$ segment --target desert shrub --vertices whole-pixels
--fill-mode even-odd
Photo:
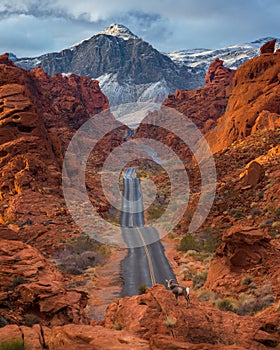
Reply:
[[[257,308],[257,301],[255,297],[251,295],[243,294],[242,293],[239,297],[237,313],[242,316],[247,315],[252,315],[256,312]]]
[[[83,273],[85,269],[99,265],[103,265],[111,252],[110,248],[105,245],[100,244],[92,239],[85,235],[82,235],[70,243],[66,244],[65,249],[60,251],[56,252],[56,256],[60,261],[60,265],[58,266],[63,272],[76,275]]]
[[[220,244],[220,236],[216,233],[214,233],[210,231],[207,231],[203,233],[203,250],[210,253],[214,253]]]
[[[185,252],[189,250],[200,250],[200,247],[197,239],[195,235],[193,234],[188,233],[182,238],[180,242],[179,249],[180,250]]]
[[[214,293],[210,291],[204,290],[200,292],[198,296],[198,299],[200,302],[204,302],[215,299],[215,293]]]
[[[268,295],[264,296],[264,297],[260,299],[259,304],[260,310],[261,310],[271,305],[275,302],[275,297],[272,295]]]
[[[224,298],[226,299],[220,300],[217,304],[218,308],[222,311],[227,311],[236,312],[236,309],[235,308],[232,300],[228,298]]]
[[[175,326],[177,322],[177,319],[175,317],[171,316],[167,316],[164,321],[164,323],[166,326],[171,328]]]
[[[240,218],[244,217],[244,215],[240,210],[236,209],[232,209],[229,211],[231,215],[235,218]]]
[[[31,327],[35,324],[39,323],[39,320],[36,315],[32,314],[25,314],[24,318],[24,322],[26,326]]]
[[[241,285],[249,285],[253,282],[253,278],[249,276],[245,276],[242,280],[241,283]]]
[[[26,283],[26,281],[24,277],[22,276],[15,276],[13,279],[12,283],[14,287],[18,286],[18,285]]]
[[[262,310],[269,306],[275,302],[275,297],[272,295],[267,295],[262,298],[258,299],[252,295],[242,294],[241,294],[239,298],[237,313],[242,316],[247,315],[253,315],[257,312]]]
[[[113,329],[118,330],[122,330],[122,326],[117,322],[115,321],[113,324]]]
[[[203,271],[203,272],[196,274],[192,276],[193,285],[194,289],[198,289],[202,287],[204,284],[207,278],[207,271]]]
[[[0,328],[5,326],[9,324],[7,320],[1,315],[0,316]]]
[[[20,339],[14,339],[16,340],[12,340],[3,342],[0,343],[0,350],[25,350],[25,347],[23,341]]]
[[[147,288],[147,285],[146,284],[142,284],[137,287],[138,292],[140,295],[145,293]]]
[[[149,218],[152,219],[156,219],[160,218],[163,214],[165,210],[165,207],[162,205],[158,206],[153,206],[148,209]]]
[[[275,208],[275,216],[278,218],[280,218],[280,208],[279,206],[276,210]]]
[[[254,294],[258,297],[263,297],[272,293],[272,287],[270,282],[268,282],[260,286],[254,290]]]

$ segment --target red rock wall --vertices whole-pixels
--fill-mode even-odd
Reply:
[[[217,120],[225,111],[231,91],[231,83],[235,73],[236,72],[223,66],[223,61],[217,58],[210,65],[205,78],[205,85],[201,88],[193,90],[177,90],[175,95],[169,95],[163,104],[169,107],[174,108],[185,115],[193,121],[204,133],[215,127]]]
[[[215,152],[228,146],[235,141],[240,140],[254,132],[261,130],[267,130],[279,127],[280,105],[280,54],[278,53],[264,54],[246,62],[237,70],[233,82],[233,89],[229,99],[225,114],[219,119],[217,131],[212,132],[208,136],[212,148]]]

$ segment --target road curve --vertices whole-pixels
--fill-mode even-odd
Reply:
[[[135,178],[136,168],[128,168],[125,172],[123,178],[124,189],[123,194],[122,213],[120,222],[124,239],[128,247],[128,254],[125,259],[121,262],[121,272],[124,283],[121,294],[123,296],[139,294],[138,288],[142,285],[152,286],[157,283],[164,284],[165,279],[176,279],[168,261],[164,253],[164,248],[161,244],[157,230],[152,227],[144,226],[144,210],[143,206],[140,179]],[[148,245],[147,242],[151,241],[151,236],[154,243]]]

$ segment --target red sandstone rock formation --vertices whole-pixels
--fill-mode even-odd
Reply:
[[[77,323],[87,323],[89,322],[84,313],[84,308],[87,303],[87,298],[85,292],[78,292],[74,290],[67,290],[64,285],[64,278],[60,272],[45,258],[34,248],[16,239],[14,232],[4,227],[0,227],[0,267],[1,271],[0,290],[0,313],[3,318],[10,323],[23,323],[27,322],[26,315],[32,315],[41,323],[47,325],[62,325],[70,322]]]
[[[232,89],[231,84],[235,71],[229,69],[223,66],[223,61],[217,58],[210,66],[205,79],[205,86],[194,90],[177,90],[174,95],[170,94],[163,104],[163,108],[159,111],[149,114],[140,125],[133,137],[150,138],[158,140],[174,150],[178,155],[184,159],[191,159],[192,157],[189,148],[176,134],[176,130],[181,130],[183,126],[174,124],[173,113],[180,113],[183,118],[184,116],[193,123],[204,133],[215,128],[218,119],[224,113]],[[149,125],[145,125],[155,121],[168,118],[169,131],[161,128]],[[190,143],[194,144],[198,141],[194,139]],[[167,112],[165,106],[169,108]]]
[[[271,40],[265,43],[260,49],[260,53],[263,54],[269,54],[274,53],[276,41],[276,39],[272,39],[274,40]]]
[[[53,77],[48,76],[40,67],[30,72],[17,67],[8,59],[8,55],[1,55],[0,60],[0,163],[2,175],[0,181],[0,198],[1,202],[0,221],[5,224],[13,223],[13,228],[17,230],[21,228],[19,236],[27,242],[36,241],[43,250],[56,249],[60,240],[70,235],[64,232],[68,230],[73,232],[77,228],[68,215],[62,196],[61,185],[61,169],[63,157],[66,149],[71,138],[79,127],[92,116],[108,108],[108,100],[101,92],[97,82],[87,77],[81,77],[74,75],[67,77],[57,74]],[[110,150],[121,142],[125,132],[119,130],[107,135],[100,141],[90,158],[92,168],[102,164]],[[108,204],[99,188],[99,180],[92,176],[88,178],[90,188],[95,188],[94,196],[90,193],[96,207],[106,211]],[[106,121],[109,125],[115,123],[114,118],[107,112]],[[50,230],[46,223],[53,222]],[[54,231],[60,234],[54,235]]]
[[[184,301],[180,299],[179,306],[175,306],[175,299],[173,294],[161,285],[157,285],[140,296],[127,297],[111,304],[108,308],[104,326],[67,325],[50,329],[36,325],[31,328],[12,325],[0,329],[0,336],[4,339],[19,338],[24,335],[27,350],[33,349],[30,339],[37,346],[36,350],[43,349],[43,343],[51,350],[62,350],[66,345],[68,350],[89,349],[129,349],[134,350],[138,349],[165,350],[185,349],[200,350],[242,350],[249,349],[264,350],[271,346],[275,347],[280,339],[277,329],[279,322],[279,316],[274,310],[270,310],[270,314],[255,317],[245,316],[241,317],[231,312],[223,312],[211,306],[203,305],[192,299],[191,306],[187,309]]]
[[[280,87],[279,83],[280,71],[280,54],[269,54],[267,55],[262,55],[246,62],[237,70],[233,82],[233,89],[229,99],[225,114],[219,119],[217,130],[209,133],[208,138],[213,150],[218,151],[225,147],[230,145],[235,141],[240,140],[254,132],[261,130],[275,129],[279,125],[280,105],[279,101]]]
[[[0,234],[2,252],[1,256],[2,262],[0,283],[3,312],[8,321],[23,323],[24,313],[34,313],[44,324],[82,323],[84,317],[83,310],[86,304],[86,298],[83,292],[67,290],[63,276],[33,247],[37,248],[47,257],[80,232],[67,210],[62,193],[61,182],[61,168],[64,153],[72,136],[79,127],[93,115],[108,108],[108,100],[101,92],[97,82],[89,78],[72,75],[68,78],[61,75],[49,76],[39,69],[29,72],[17,67],[8,59],[8,55],[1,55],[0,60],[0,165],[1,169],[0,190],[0,222],[14,230]],[[117,145],[122,139],[119,134],[107,135],[100,143],[99,148],[103,150],[90,158],[93,167],[98,165],[110,150],[114,141]],[[94,188],[95,205],[109,208],[107,202],[99,199],[98,180],[91,179],[90,186]],[[27,281],[16,286],[17,279]],[[108,122],[115,120],[108,114]],[[16,240],[5,240],[12,237]]]
[[[177,90],[175,95],[169,95],[163,104],[169,107],[174,108],[188,117],[204,132],[206,132],[216,126],[216,121],[225,111],[231,91],[231,83],[235,73],[236,72],[223,66],[223,61],[218,58],[216,58],[210,65],[207,73],[205,77],[205,86],[195,90]]]
[[[226,350],[226,345],[233,344],[242,348],[262,349],[266,349],[261,335],[266,326],[266,321],[261,318],[255,318],[247,316],[241,317],[233,313],[228,313],[222,312],[210,306],[202,305],[193,299],[189,308],[186,308],[185,300],[180,300],[179,306],[175,307],[175,299],[171,291],[166,290],[164,286],[160,285],[156,285],[146,293],[140,296],[135,296],[123,299],[111,304],[108,308],[104,326],[113,328],[114,324],[119,324],[121,328],[128,331],[136,336],[146,339],[153,339],[154,343],[162,342],[164,349],[168,349],[168,341],[170,350],[177,347],[171,345],[174,341],[181,342],[196,344],[200,344],[200,349],[207,344],[223,344]],[[277,342],[280,337],[275,328],[274,332],[264,332],[267,340],[271,337],[271,341]],[[279,321],[279,313],[277,318],[274,320],[275,324]],[[161,337],[165,336],[165,341]]]
[[[259,229],[252,227],[244,227],[236,224],[234,227],[224,232],[221,245],[216,252],[216,258],[211,263],[205,287],[222,295],[225,295],[229,289],[234,293],[239,293],[249,287],[241,283],[244,276],[250,274],[251,278],[254,279],[255,284],[260,286],[266,283],[271,283],[274,296],[279,296],[280,293],[278,279],[280,275],[278,267],[280,262],[280,252],[279,248],[268,234]],[[262,281],[265,275],[266,282]]]

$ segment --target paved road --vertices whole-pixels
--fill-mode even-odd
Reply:
[[[164,249],[159,239],[158,231],[152,227],[148,227],[144,226],[144,218],[142,197],[140,179],[135,178],[135,174],[136,168],[128,168],[125,172],[123,179],[124,186],[121,221],[122,232],[128,247],[128,254],[121,264],[122,276],[124,281],[124,285],[122,291],[122,296],[138,294],[138,287],[144,284],[151,286],[157,283],[164,283],[165,279],[176,278],[164,253]],[[150,241],[154,241],[152,244],[146,244]]]

